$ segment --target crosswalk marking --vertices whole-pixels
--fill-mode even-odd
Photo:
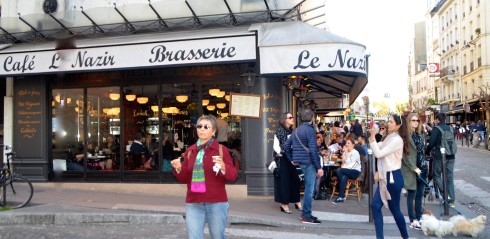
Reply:
[[[454,180],[454,184],[456,189],[460,191],[467,196],[474,199],[478,200],[481,205],[490,205],[490,193],[474,185],[469,183],[464,180]]]

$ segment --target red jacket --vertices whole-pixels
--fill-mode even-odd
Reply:
[[[237,178],[237,171],[233,164],[228,148],[222,145],[223,160],[226,167],[225,175],[220,171],[217,176],[213,169],[214,164],[212,161],[212,156],[220,155],[219,152],[219,144],[217,140],[214,140],[210,147],[206,148],[203,158],[203,166],[205,174],[206,193],[195,193],[190,190],[193,169],[197,154],[197,145],[195,144],[189,147],[184,154],[184,161],[180,173],[176,173],[175,168],[173,172],[179,182],[187,184],[187,188],[186,203],[219,202],[227,202],[228,200],[225,185],[225,181],[235,181]]]

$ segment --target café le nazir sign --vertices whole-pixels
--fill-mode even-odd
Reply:
[[[255,60],[255,56],[256,49],[254,36],[241,36],[236,37],[181,41],[115,46],[98,47],[77,49],[61,50],[0,54],[0,62],[2,66],[3,75],[14,75],[49,72],[72,71],[83,71],[138,67],[145,67],[173,65],[188,64],[199,64],[217,62],[238,61]]]

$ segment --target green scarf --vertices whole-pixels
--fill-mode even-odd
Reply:
[[[197,151],[198,151],[194,165],[192,174],[191,187],[191,192],[200,193],[206,193],[205,176],[203,164],[203,159],[205,151],[205,149],[211,145],[214,140],[212,137],[206,144],[202,145],[200,138],[197,142]]]

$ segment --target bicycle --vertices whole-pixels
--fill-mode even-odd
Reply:
[[[27,179],[16,173],[15,170],[11,170],[11,162],[15,157],[15,152],[10,152],[5,154],[7,157],[6,163],[4,164],[2,169],[0,173],[0,206],[14,209],[21,208],[25,206],[29,203],[32,198],[33,194],[33,187],[31,182]],[[5,150],[10,150],[11,147],[7,145],[0,145]]]

